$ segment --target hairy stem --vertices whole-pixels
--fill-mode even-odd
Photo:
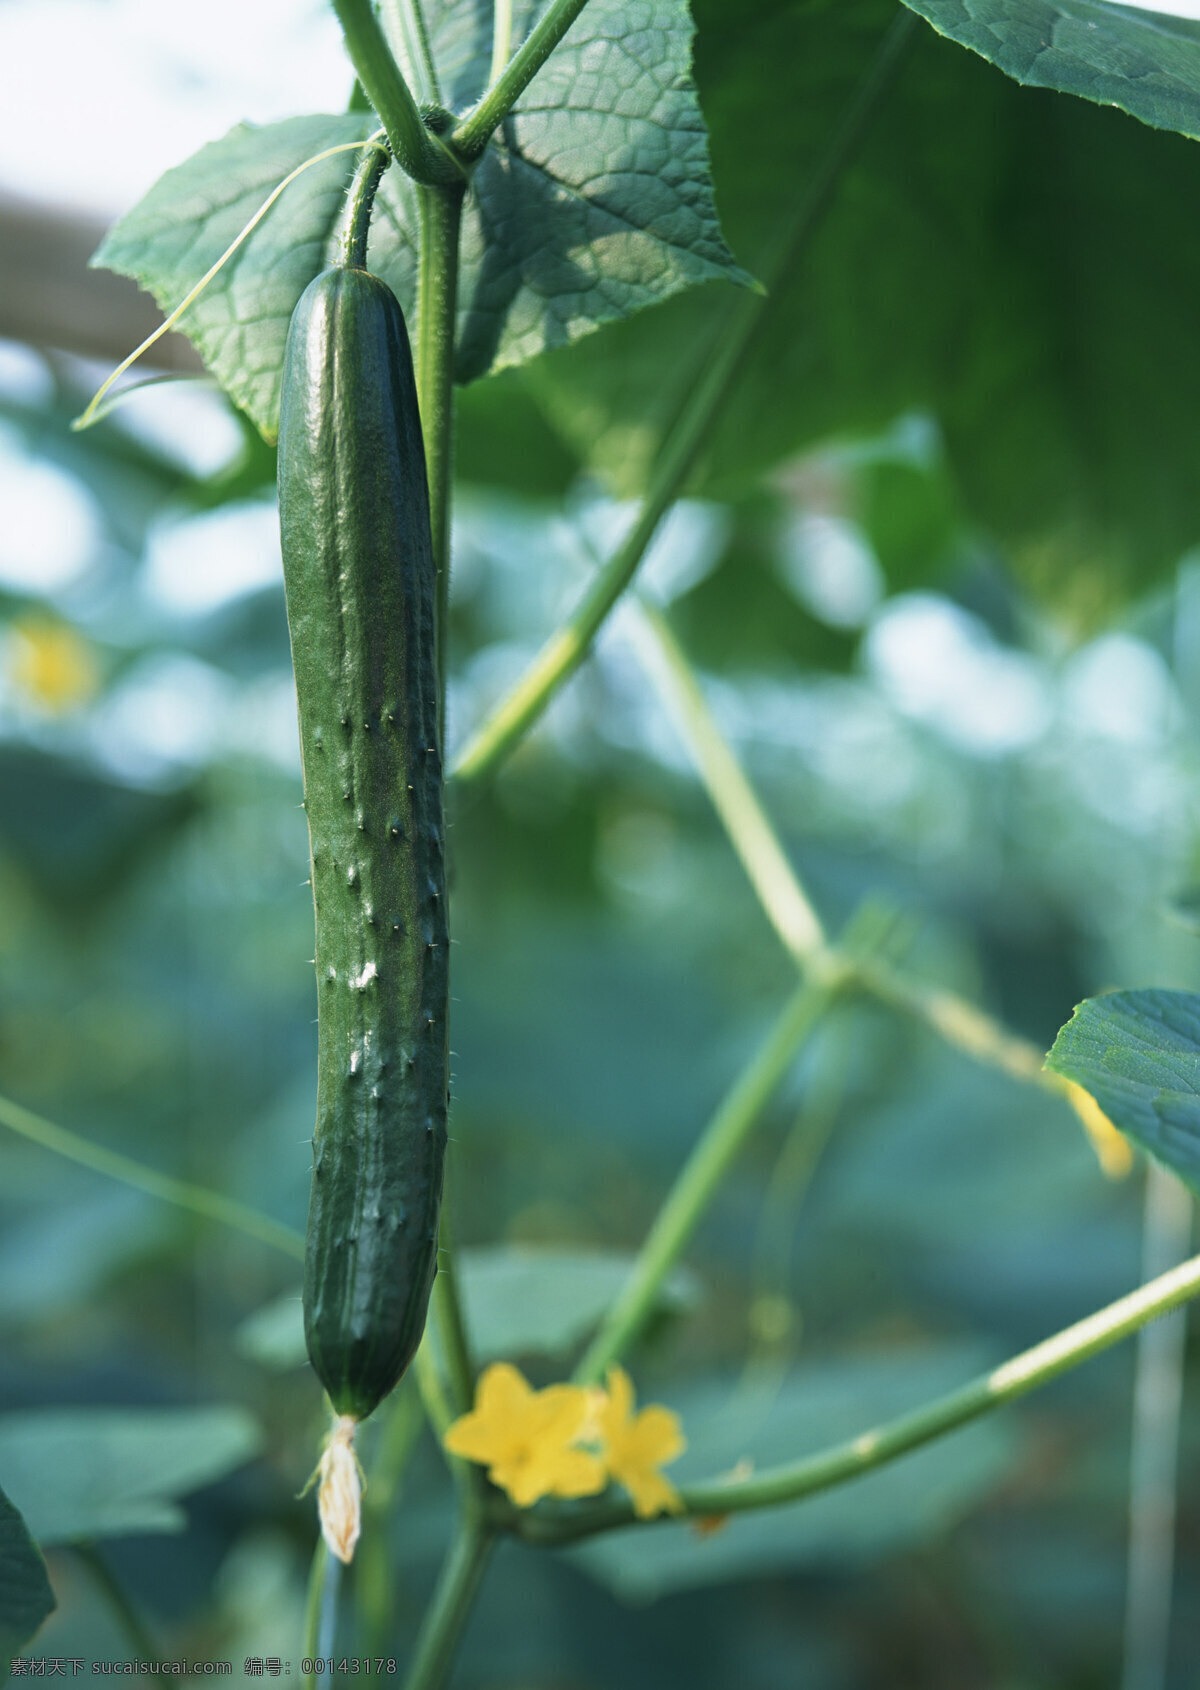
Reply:
[[[476,1514],[468,1513],[461,1521],[422,1625],[405,1685],[406,1690],[439,1690],[448,1673],[470,1610],[481,1582],[494,1541],[494,1534]]]
[[[434,1283],[434,1313],[445,1359],[448,1379],[457,1414],[464,1414],[472,1407],[475,1387],[475,1369],[472,1361],[456,1264],[452,1249],[442,1245],[439,1258],[439,1270]]]
[[[367,265],[367,249],[371,216],[379,183],[391,160],[386,145],[373,140],[367,143],[348,190],[343,220],[337,236],[337,264],[348,268],[365,269]]]
[[[724,1177],[830,999],[833,984],[805,985],[791,997],[766,1039],[718,1107],[692,1151],[646,1237],[630,1276],[574,1373],[578,1384],[596,1382],[638,1337],[653,1310],[664,1279],[678,1261]]]
[[[444,722],[450,547],[450,514],[453,461],[454,402],[453,383],[458,264],[463,196],[462,184],[426,188],[419,190],[420,227],[415,368],[428,475],[433,552],[438,574],[437,623],[440,727]]]
[[[685,1513],[696,1516],[718,1516],[784,1504],[852,1480],[1046,1384],[1131,1335],[1147,1323],[1200,1295],[1200,1260],[1200,1255],[952,1392],[806,1458],[736,1480],[722,1477],[681,1489]],[[518,1514],[512,1524],[528,1541],[562,1543],[634,1523],[631,1506],[615,1501],[569,1514]]]
[[[451,771],[459,782],[474,782],[493,772],[544,711],[552,698],[582,663],[600,627],[632,579],[666,511],[676,499],[706,445],[768,311],[761,296],[747,292],[733,306],[712,343],[703,348],[682,405],[661,446],[639,516],[627,539],[597,576],[572,616],[545,644],[526,673],[471,738]],[[892,79],[917,20],[907,9],[888,32],[812,180],[768,273],[780,278],[802,261]],[[532,35],[510,64],[515,68],[533,39]],[[463,127],[483,112],[486,99]]]
[[[425,127],[413,96],[390,51],[370,0],[332,0],[355,72],[385,128],[395,159],[418,184],[462,179],[462,170],[450,153]]]
[[[473,160],[482,153],[493,131],[513,107],[521,94],[582,10],[587,0],[554,0],[547,11],[486,92],[478,104],[463,120],[454,132],[453,145],[465,159]]]
[[[489,88],[499,80],[509,61],[511,51],[513,19],[513,0],[494,0],[493,13],[493,42],[491,62],[488,79]]]

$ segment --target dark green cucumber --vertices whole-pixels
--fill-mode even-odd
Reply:
[[[424,454],[408,339],[400,306],[386,285],[362,268],[323,271],[301,297],[290,325],[283,373],[278,476],[287,609],[296,679],[315,910],[319,1024],[318,1095],[304,1285],[305,1330],[311,1362],[338,1413],[363,1419],[398,1382],[420,1342],[435,1271],[446,1129],[448,952],[435,633],[436,573],[432,555]]]

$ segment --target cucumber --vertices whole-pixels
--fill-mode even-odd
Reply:
[[[386,284],[354,265],[327,269],[310,284],[296,307],[287,338],[282,386],[278,481],[287,610],[296,682],[316,924],[318,1092],[304,1282],[305,1331],[310,1359],[338,1415],[364,1419],[399,1381],[419,1345],[436,1268],[448,1097],[448,947],[436,656],[436,572],[432,554],[424,453],[408,338],[401,309]]]

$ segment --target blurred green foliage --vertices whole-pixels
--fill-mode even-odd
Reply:
[[[695,490],[704,494],[648,567],[719,716],[832,930],[869,894],[891,912],[896,965],[967,994],[1047,1049],[1079,999],[1112,984],[1200,987],[1200,953],[1169,901],[1200,880],[1196,737],[1200,668],[1194,396],[1197,160],[1190,143],[1110,113],[1025,90],[930,34],[914,56],[807,269],[782,288],[771,330]],[[35,394],[2,399],[5,423],[89,499],[96,530],[78,575],[52,590],[9,584],[0,611],[0,1091],[102,1143],[303,1226],[315,1089],[310,897],[282,592],[274,583],[197,601],[160,564],[171,532],[266,496],[273,459],[250,430],[223,472],[201,479],[127,422],[72,436],[83,383],[52,359]],[[537,1384],[561,1376],[705,1119],[767,1026],[793,975],[724,839],[622,619],[495,783],[452,807],[454,1096],[449,1197],[482,1353],[517,1353]],[[1139,1274],[1140,1180],[1108,1184],[1065,1104],[972,1063],[880,1006],[848,999],[813,1040],[704,1223],[688,1271],[631,1366],[640,1393],[684,1414],[694,1475],[797,1455],[941,1389],[1129,1288]],[[1121,1645],[1131,1357],[1125,1349],[984,1425],[828,1497],[701,1535],[675,1525],[553,1556],[504,1545],[464,1641],[460,1685],[871,1690],[1083,1690],[1113,1680]],[[0,1142],[0,1398],[0,1484],[22,1501],[5,1436],[99,1406],[119,1443],[160,1415],[197,1414],[217,1453],[151,1477],[151,1516],[124,1513],[119,1464],[73,1439],[56,1542],[106,1530],[105,1556],[170,1654],[296,1656],[314,1519],[300,1501],[323,1423],[316,1382],[293,1358],[295,1263],[6,1136]],[[636,488],[687,356],[720,325],[712,286],[462,394],[449,731],[461,741],[570,605],[618,497]],[[752,268],[887,18],[875,0],[756,5],[751,21],[720,0],[699,0],[697,75],[733,248]],[[398,1497],[348,1585],[339,1648],[406,1655],[448,1535],[452,1489],[427,1431],[401,1475],[408,1387],[362,1441]],[[11,629],[36,611],[85,641],[97,678],[94,697],[57,714],[15,677]],[[62,1545],[48,1555],[59,1606],[37,1650],[89,1659],[129,1653],[82,1560]],[[1179,1590],[1197,1579],[1200,1441],[1190,1421],[1182,1454]],[[1196,1677],[1200,1618],[1179,1604],[1171,1683]],[[112,1517],[69,1512],[98,1471],[111,1480]]]

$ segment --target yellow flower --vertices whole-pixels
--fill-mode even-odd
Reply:
[[[1105,1114],[1093,1096],[1081,1086],[1072,1081],[1067,1081],[1067,1098],[1082,1123],[1099,1161],[1103,1173],[1110,1179],[1122,1179],[1131,1171],[1133,1164],[1133,1153],[1129,1142]]]
[[[488,1366],[478,1383],[474,1410],[455,1421],[444,1437],[446,1450],[487,1466],[489,1476],[518,1506],[528,1507],[544,1496],[576,1497],[595,1494],[606,1488],[605,1468],[596,1456],[572,1446],[588,1432],[592,1411],[590,1393],[581,1387],[561,1384],[535,1392],[516,1368],[504,1362]]]
[[[608,1394],[598,1411],[598,1429],[604,1445],[604,1461],[610,1475],[629,1492],[638,1518],[650,1518],[662,1512],[677,1513],[684,1511],[684,1503],[671,1483],[657,1470],[659,1466],[675,1459],[687,1448],[678,1415],[661,1405],[653,1404],[634,1414],[634,1391],[630,1379],[620,1367],[611,1368],[608,1375]]]
[[[40,614],[14,619],[10,626],[13,643],[9,669],[14,683],[33,702],[52,713],[62,713],[87,700],[95,693],[98,682],[97,666],[90,645],[66,623]]]

